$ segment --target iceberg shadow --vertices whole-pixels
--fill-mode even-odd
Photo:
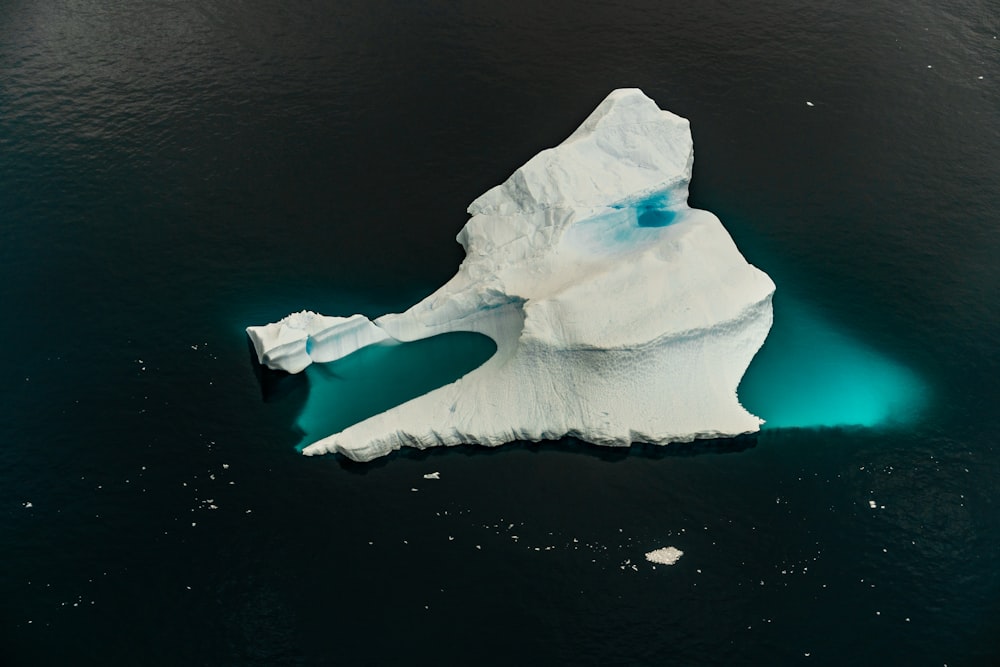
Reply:
[[[302,401],[308,388],[308,382],[302,374],[292,374],[282,371],[273,370],[261,364],[252,341],[247,337],[247,346],[252,368],[257,379],[261,394],[261,399],[266,403],[272,403],[282,401],[294,395],[303,394]]]
[[[705,439],[661,445],[634,443],[627,447],[613,447],[591,444],[577,438],[568,436],[560,439],[535,442],[527,441],[514,441],[492,447],[466,444],[420,449],[405,447],[370,461],[364,462],[355,461],[341,454],[335,454],[332,458],[339,467],[350,473],[365,474],[370,471],[385,466],[398,459],[418,461],[425,461],[443,457],[481,457],[509,455],[513,452],[526,452],[533,455],[579,455],[610,463],[622,462],[629,459],[659,460],[710,455],[738,454],[757,447],[759,433],[753,433],[729,437]]]

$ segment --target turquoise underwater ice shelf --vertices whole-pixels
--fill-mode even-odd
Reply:
[[[474,333],[459,332],[439,335],[409,343],[380,343],[363,348],[337,361],[309,366],[305,371],[309,385],[309,394],[296,422],[303,437],[297,446],[299,450],[317,440],[340,431],[367,418],[454,381],[481,365],[495,353],[496,345],[489,337]]]
[[[857,426],[870,427],[909,422],[916,418],[926,401],[928,388],[917,374],[839,329],[806,306],[793,300],[776,297],[774,325],[763,347],[751,363],[738,389],[739,400],[748,410],[766,420],[764,428],[789,427]]]

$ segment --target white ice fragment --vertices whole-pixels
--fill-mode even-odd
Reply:
[[[873,500],[869,500],[869,505],[871,509],[876,509],[877,507],[877,503]]]
[[[424,479],[433,480],[439,480],[440,478],[440,473],[438,472],[434,472],[432,473],[424,474],[423,477]]]
[[[807,106],[812,107],[814,107],[814,104],[810,101],[806,101]]]
[[[623,447],[635,442],[665,444],[757,432],[762,422],[740,405],[735,389],[771,328],[774,285],[767,275],[747,262],[717,217],[686,203],[694,158],[689,121],[659,107],[639,89],[615,89],[561,145],[537,153],[505,181],[471,202],[470,218],[457,237],[467,254],[454,278],[404,313],[384,315],[371,322],[360,316],[344,319],[299,312],[274,325],[247,328],[262,363],[294,372],[314,361],[333,359],[378,340],[413,341],[448,332],[467,331],[489,335],[498,346],[493,358],[460,379],[304,447],[305,455],[335,453],[366,462],[407,445],[419,448],[466,443],[495,446],[514,440],[556,440],[568,434],[594,444]]]
[[[26,508],[31,508],[33,507],[33,503],[29,501],[27,501],[23,503],[23,507]]]
[[[683,551],[671,546],[654,550],[645,554],[646,561],[664,565],[672,565],[676,563],[683,554]]]

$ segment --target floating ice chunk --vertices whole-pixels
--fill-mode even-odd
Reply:
[[[816,106],[810,101],[806,101],[807,106],[812,107]]]
[[[665,547],[646,553],[645,558],[650,562],[665,565],[672,565],[676,563],[683,554],[683,551],[671,546]]]
[[[246,331],[253,344],[260,363],[270,368],[295,373],[300,372],[313,362],[323,363],[337,360],[362,347],[389,339],[389,335],[362,315],[358,314],[348,317],[334,317],[321,315],[311,311],[301,311],[289,315],[278,322],[260,326],[249,326]]]
[[[439,480],[440,478],[440,473],[438,472],[434,472],[432,473],[424,474],[423,477],[424,479],[433,480]]]
[[[309,336],[322,339],[341,356],[383,336],[406,342],[459,330],[489,335],[498,345],[494,356],[464,377],[304,447],[305,455],[336,453],[364,462],[406,446],[421,448],[467,443],[494,446],[516,440],[537,441],[572,436],[595,444],[625,447],[634,442],[666,444],[759,431],[762,420],[745,410],[735,394],[741,377],[771,328],[774,284],[766,274],[748,263],[716,216],[686,205],[694,155],[688,120],[661,109],[638,88],[613,91],[566,141],[533,157],[505,181],[471,202],[470,219],[457,236],[467,254],[457,274],[438,290],[406,311],[349,326],[340,320],[318,326],[323,334],[310,334],[294,322],[247,329],[262,359],[293,372],[317,359],[318,342],[307,350]]]
[[[876,501],[872,500],[869,500],[869,505],[871,509],[875,509],[877,508],[877,504]]]

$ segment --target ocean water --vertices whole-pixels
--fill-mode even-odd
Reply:
[[[4,354],[0,410],[0,662],[7,664],[386,665],[407,664],[784,665],[992,665],[1000,662],[1000,516],[996,481],[1000,476],[1000,11],[988,0],[885,2],[414,2],[101,2],[4,0],[0,5],[0,337]],[[719,215],[748,259],[776,280],[775,329],[741,386],[741,398],[769,421],[758,436],[661,448],[601,449],[573,441],[402,453],[368,465],[298,455],[303,438],[460,373],[491,350],[473,338],[374,352],[371,375],[355,360],[296,379],[264,374],[252,364],[243,329],[304,308],[340,314],[399,312],[451,277],[463,255],[455,241],[467,204],[541,149],[561,142],[611,89],[633,85],[692,122],[696,160],[690,203]],[[685,551],[676,565],[651,568],[642,554],[668,545]]]

